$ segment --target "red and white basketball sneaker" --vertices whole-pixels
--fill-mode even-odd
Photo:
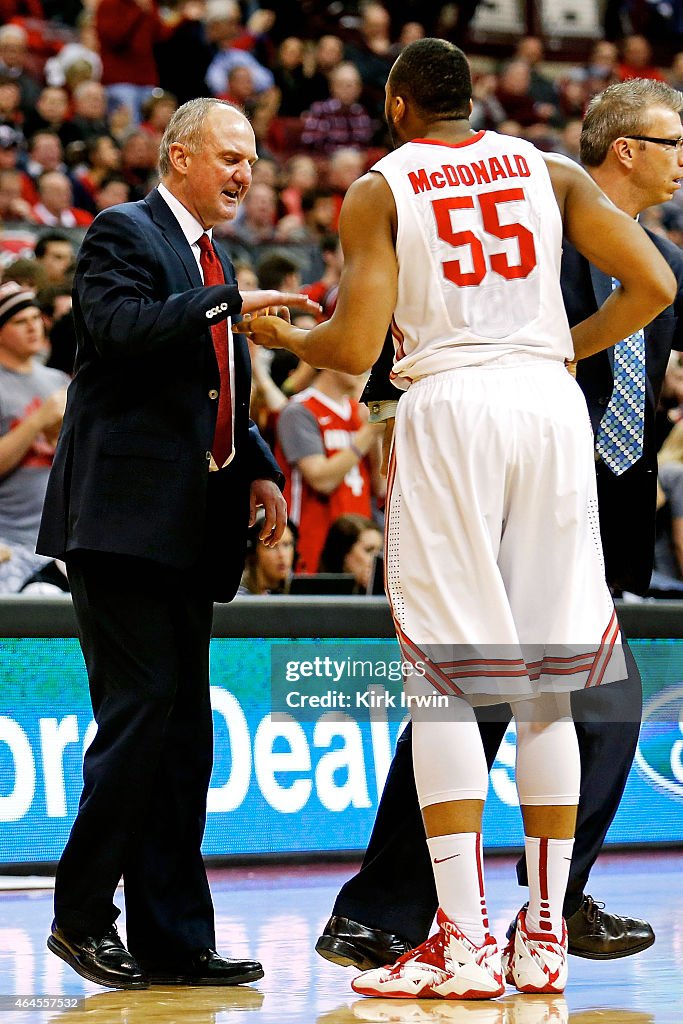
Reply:
[[[519,910],[515,929],[503,953],[503,967],[506,981],[523,993],[546,993],[550,994],[563,992],[567,982],[568,969],[567,960],[567,948],[568,944],[566,926],[563,919],[562,926],[562,935],[559,940],[554,934],[528,932],[526,926],[526,910]]]
[[[447,916],[440,908],[437,913],[438,932],[423,943],[400,957],[393,965],[365,972],[351,982],[353,990],[362,995],[391,998],[489,999],[502,995],[504,991],[501,957],[496,940],[489,934],[481,946],[474,945]]]

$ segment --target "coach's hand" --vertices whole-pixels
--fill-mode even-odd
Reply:
[[[258,539],[267,547],[274,547],[282,538],[287,522],[287,508],[285,500],[279,488],[272,480],[258,479],[252,482],[250,490],[250,516],[249,527],[255,523],[257,509],[261,507],[265,510],[265,519]]]
[[[314,314],[320,313],[322,307],[307,295],[303,293],[285,293],[274,290],[254,290],[241,293],[243,314],[252,314],[258,311],[263,312],[276,312],[280,309],[289,307]]]

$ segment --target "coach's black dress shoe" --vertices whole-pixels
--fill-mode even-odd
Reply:
[[[347,918],[339,916],[331,916],[315,946],[316,951],[324,958],[340,966],[352,966],[362,971],[393,964],[399,957],[412,948],[412,944],[402,937],[376,928],[371,928]]]
[[[230,986],[244,984],[261,979],[264,975],[262,966],[259,962],[250,960],[232,960],[221,957],[214,949],[206,949],[193,954],[181,962],[172,964],[153,964],[143,961],[144,969],[151,985],[224,986]]]
[[[148,980],[137,962],[124,946],[114,925],[99,939],[90,936],[82,937],[64,931],[53,922],[50,935],[46,941],[49,949],[68,964],[81,976],[87,980],[107,987],[129,989],[142,989],[148,987]]]
[[[568,939],[568,952],[576,956],[596,960],[620,958],[638,953],[650,947],[655,942],[655,935],[649,923],[643,920],[624,917],[607,913],[604,909],[604,904],[598,903],[590,896],[586,895],[577,911],[566,920]]]
[[[598,960],[616,959],[636,954],[650,947],[655,942],[655,935],[649,923],[643,920],[623,917],[604,912],[604,904],[596,902],[590,895],[584,895],[579,909],[566,920],[568,939],[568,954],[580,957]],[[516,919],[509,925],[506,938],[510,939],[515,930]],[[527,902],[522,909],[529,907]]]

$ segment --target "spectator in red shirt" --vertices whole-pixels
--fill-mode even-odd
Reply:
[[[379,437],[383,430],[381,424],[364,423],[357,398],[361,378],[337,371],[323,370],[316,376],[312,387],[300,393],[282,410],[277,425],[276,456],[286,475],[285,491],[290,517],[299,528],[299,553],[298,572],[316,572],[328,529],[340,515],[351,512],[370,517],[372,493],[378,479],[368,454],[372,451],[377,465]]]
[[[124,105],[129,107],[133,124],[139,124],[142,103],[151,95],[153,88],[158,85],[158,73],[153,48],[168,36],[169,32],[162,22],[155,0],[100,0],[96,13],[96,25],[103,67],[102,82],[107,87],[110,111]]]
[[[23,196],[34,205],[38,200],[37,181],[44,172],[55,170],[65,171],[66,167],[63,161],[63,149],[60,139],[55,133],[47,131],[39,131],[30,139],[28,157],[24,172]]]
[[[652,58],[652,51],[648,40],[643,36],[634,34],[625,37],[621,44],[621,62],[619,66],[619,76],[621,81],[634,78],[643,78],[666,81],[661,71],[650,63]]]
[[[38,188],[39,200],[33,207],[33,216],[39,224],[71,228],[88,226],[93,220],[93,216],[86,211],[72,206],[73,196],[71,183],[67,175],[59,171],[47,171],[41,175],[38,181]]]

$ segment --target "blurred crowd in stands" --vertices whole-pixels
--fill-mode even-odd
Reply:
[[[84,231],[97,213],[120,202],[142,199],[157,182],[158,144],[176,106],[201,94],[222,97],[244,108],[254,126],[259,154],[252,185],[235,221],[215,231],[232,256],[242,288],[304,289],[323,306],[322,319],[333,312],[343,259],[336,232],[344,192],[391,146],[383,119],[384,86],[389,68],[404,45],[424,35],[443,35],[467,49],[468,32],[478,4],[404,0],[385,6],[377,2],[271,2],[264,8],[231,0],[0,0],[0,269],[3,282],[17,282],[42,314],[44,338],[38,360],[57,371],[71,373],[75,348],[70,293],[74,262]],[[253,416],[286,470],[290,525],[278,550],[265,549],[252,530],[242,593],[288,593],[294,575],[344,576],[347,592],[378,592],[384,482],[379,472],[382,426],[367,423],[367,409],[358,403],[363,380],[298,364],[288,353],[253,352]],[[659,78],[683,89],[683,0],[660,5],[609,0],[605,13],[605,38],[588,42],[582,61],[548,62],[540,37],[521,37],[504,58],[482,54],[475,56],[473,126],[525,137],[544,150],[558,151],[577,161],[582,117],[590,97],[611,83],[631,77]],[[663,447],[657,593],[683,592],[683,367],[673,355],[659,422]],[[1,568],[13,557],[13,531],[3,537],[3,494],[16,491],[16,476],[30,464],[32,447],[46,445],[40,430],[14,465],[2,460],[2,440],[19,420],[0,403],[0,592],[17,591],[27,583],[11,573],[4,588]],[[683,245],[683,199],[648,210],[642,219],[652,229]],[[68,586],[60,567],[31,564],[33,593],[63,592]],[[0,325],[0,368],[11,388],[12,359],[3,358],[14,342]],[[35,395],[25,417],[52,396]],[[314,321],[294,317],[304,328]]]

